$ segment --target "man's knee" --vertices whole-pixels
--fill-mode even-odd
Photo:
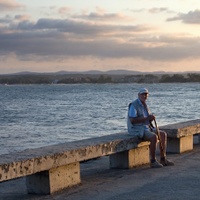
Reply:
[[[151,136],[153,137],[150,138],[150,142],[157,143],[158,139],[157,135],[155,134]]]

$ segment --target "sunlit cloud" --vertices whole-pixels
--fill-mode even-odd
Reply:
[[[25,6],[23,5],[18,3],[14,0],[0,0],[0,10],[1,12],[10,10],[14,10],[19,8],[23,8]]]
[[[75,18],[91,20],[106,21],[112,21],[120,23],[118,22],[120,21],[127,21],[127,20],[129,21],[134,20],[129,16],[125,15],[122,13],[105,13],[93,12],[88,14],[74,15],[73,17]]]
[[[67,6],[58,8],[58,13],[62,15],[65,15],[71,12],[73,10],[69,7],[65,7]]]

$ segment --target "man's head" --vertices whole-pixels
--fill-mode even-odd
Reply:
[[[144,88],[140,88],[138,94],[139,99],[143,102],[145,102],[148,97],[149,91],[148,93],[148,89]]]

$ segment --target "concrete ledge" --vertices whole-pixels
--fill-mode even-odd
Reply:
[[[161,126],[160,129],[165,131],[167,134],[168,139],[167,150],[168,153],[181,153],[192,150],[193,148],[193,135],[198,134],[200,133],[200,119],[196,119],[198,120],[193,120],[185,122],[173,124],[170,124],[165,126]]]
[[[79,184],[81,181],[80,166],[80,162],[104,156],[110,156],[110,168],[131,168],[150,163],[149,162],[149,142],[142,142],[125,132],[114,134],[72,142],[68,142],[60,144],[34,149],[28,149],[24,151],[5,155],[1,155],[0,164],[0,182],[24,176],[26,176],[26,182],[28,193],[50,194],[71,186]],[[180,153],[194,149],[193,148],[193,135],[200,133],[200,119],[196,120],[192,120],[187,122],[174,124],[160,127],[160,128],[168,133],[168,145],[167,152]]]
[[[140,144],[141,145],[137,147],[139,148],[132,149],[128,151],[125,151],[110,155],[110,168],[132,168],[147,164],[149,164],[150,160],[149,159],[149,143],[145,142],[144,142]]]
[[[149,163],[149,156],[147,160],[147,155],[149,155],[149,142],[142,142],[126,133],[119,133],[117,134],[108,135],[96,138],[87,139],[79,141],[71,142],[55,145],[34,149],[30,149],[20,152],[1,156],[0,165],[0,182],[16,178],[23,176],[27,176],[27,184],[28,192],[33,193],[41,193],[46,194],[53,193],[67,187],[80,183],[80,170],[79,163],[83,161],[107,155],[117,154],[122,152],[126,152],[118,162],[118,156],[111,158],[111,167],[119,168],[124,166],[120,162],[124,163],[126,160],[125,168],[130,168],[139,165]],[[135,161],[131,161],[130,157],[134,157]],[[131,150],[139,148],[139,151],[133,151]],[[143,154],[145,155],[145,159],[143,159]]]
[[[167,153],[182,153],[184,152],[193,150],[193,135],[190,135],[190,136],[178,138],[172,138],[168,137]]]
[[[81,182],[80,175],[80,163],[78,162],[67,165],[54,168],[47,171],[38,172],[38,173],[30,175],[26,177],[26,184],[28,193],[33,194],[51,194],[58,191],[78,184]]]

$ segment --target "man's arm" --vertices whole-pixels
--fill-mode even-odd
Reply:
[[[154,115],[150,115],[147,117],[129,117],[132,124],[143,123],[147,122],[152,121],[156,118],[155,117]]]
[[[148,117],[137,117],[137,112],[133,105],[134,104],[130,104],[129,109],[129,114],[128,112],[129,118],[132,124],[142,123],[146,123],[147,121],[147,124],[155,119],[155,116],[151,114],[151,115],[146,116]]]

